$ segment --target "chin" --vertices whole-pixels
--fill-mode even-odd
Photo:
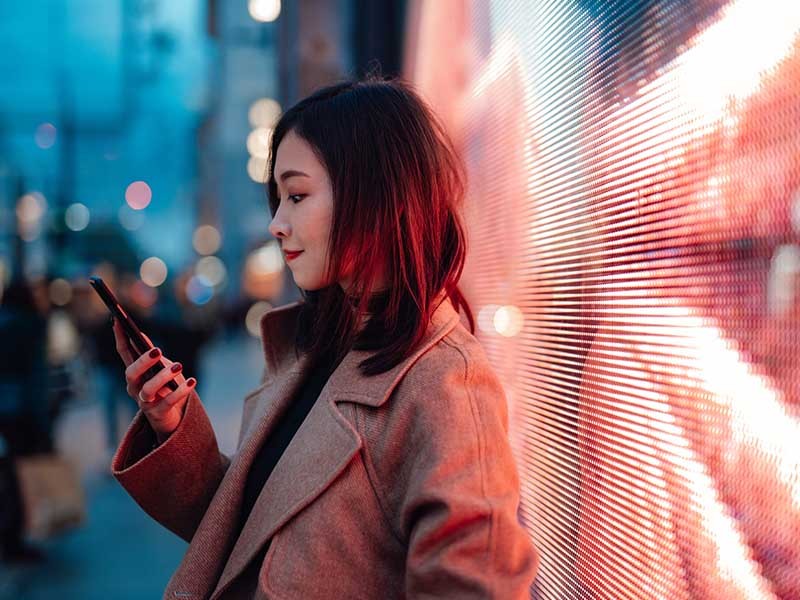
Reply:
[[[298,288],[302,289],[306,291],[317,291],[325,287],[326,287],[323,282],[311,280],[307,280],[306,278],[300,277],[293,273],[294,281]]]

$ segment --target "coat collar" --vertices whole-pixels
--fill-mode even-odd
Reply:
[[[416,360],[457,325],[459,316],[450,301],[441,293],[434,302],[435,309],[424,339],[413,354],[385,373],[370,377],[361,374],[358,364],[376,351],[351,350],[332,374],[314,405],[270,475],[255,504],[240,536],[233,548],[211,599],[219,598],[228,586],[247,566],[267,541],[286,523],[321,494],[347,466],[362,446],[362,439],[352,424],[339,410],[336,403],[351,402],[377,407],[385,403],[399,381]],[[257,451],[274,428],[277,419],[293,397],[308,361],[306,353],[295,358],[293,347],[296,318],[301,305],[296,302],[270,311],[263,316],[261,322],[263,344],[268,376],[253,398],[264,405],[254,409],[238,459],[232,464],[218,493],[231,499],[240,493]]]

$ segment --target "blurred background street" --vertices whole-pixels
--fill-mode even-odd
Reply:
[[[477,320],[474,332],[503,385],[509,416],[509,437],[520,474],[519,518],[542,555],[531,598],[635,600],[800,599],[800,97],[800,2],[791,0],[37,0],[0,0],[0,600],[159,598],[187,545],[150,519],[109,475],[110,457],[134,414],[105,308],[88,285],[88,276],[100,275],[156,345],[194,377],[224,453],[235,450],[243,399],[263,374],[259,321],[265,311],[301,297],[273,236],[264,182],[272,127],[282,111],[323,85],[370,74],[403,77],[431,104],[464,161],[468,183],[463,208],[469,244],[460,286]]]
[[[123,366],[115,350],[107,310],[87,284],[89,275],[101,275],[139,325],[170,359],[183,362],[185,377],[194,376],[224,453],[234,453],[243,397],[259,383],[264,363],[257,322],[267,309],[300,298],[276,242],[267,231],[270,220],[264,185],[270,129],[284,108],[325,83],[370,72],[398,75],[406,7],[405,1],[321,0],[282,3],[278,0],[35,0],[0,4],[0,424],[0,599],[18,600],[46,598],[157,598],[180,561],[187,544],[151,520],[108,473],[112,454],[130,422],[136,405],[125,393]]]
[[[104,416],[99,402],[86,401],[74,405],[64,412],[55,428],[56,448],[79,467],[84,480],[88,507],[88,519],[84,526],[41,544],[45,557],[42,563],[16,564],[0,570],[0,598],[42,600],[57,597],[92,599],[113,597],[127,599],[158,598],[186,549],[186,543],[159,525],[143,512],[108,473],[109,457],[104,436]],[[222,451],[229,454],[234,451],[241,412],[241,399],[258,384],[258,373],[264,360],[259,342],[250,336],[240,335],[227,339],[220,337],[208,346],[201,365],[204,376],[198,390],[211,418]],[[120,413],[120,431],[131,421],[131,408]]]

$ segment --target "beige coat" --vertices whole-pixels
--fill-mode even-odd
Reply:
[[[163,596],[170,599],[268,598],[286,600],[420,598],[478,598],[527,599],[539,560],[527,532],[518,523],[519,479],[507,438],[507,410],[504,392],[477,340],[463,326],[448,300],[436,310],[423,343],[414,354],[386,373],[372,377],[362,377],[356,366],[370,352],[352,350],[333,373],[265,485],[238,539],[235,530],[248,468],[299,384],[308,355],[295,359],[292,345],[298,302],[268,311],[261,323],[266,367],[261,385],[245,397],[239,447],[231,459],[220,454],[210,422],[196,393],[189,399],[181,425],[164,444],[152,451],[153,433],[141,413],[136,416],[112,461],[112,473],[149,515],[190,543]],[[269,540],[270,546],[262,562],[252,560]]]

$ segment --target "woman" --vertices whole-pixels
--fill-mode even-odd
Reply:
[[[114,325],[118,350],[127,367],[128,390],[141,407],[113,460],[112,473],[149,514],[191,544],[165,592],[165,598],[527,598],[538,558],[517,517],[519,480],[507,439],[507,417],[504,391],[475,338],[461,325],[457,309],[463,306],[473,329],[472,315],[457,286],[465,258],[465,236],[458,212],[463,194],[461,168],[440,126],[418,96],[401,82],[370,81],[328,86],[302,101],[282,115],[273,132],[268,183],[272,235],[280,242],[303,300],[269,311],[261,321],[265,366],[261,385],[245,398],[240,440],[234,457],[223,457],[192,382],[166,368],[146,382],[141,375],[158,360],[158,354],[134,359],[120,326]],[[170,378],[181,383],[175,392],[163,387]]]

